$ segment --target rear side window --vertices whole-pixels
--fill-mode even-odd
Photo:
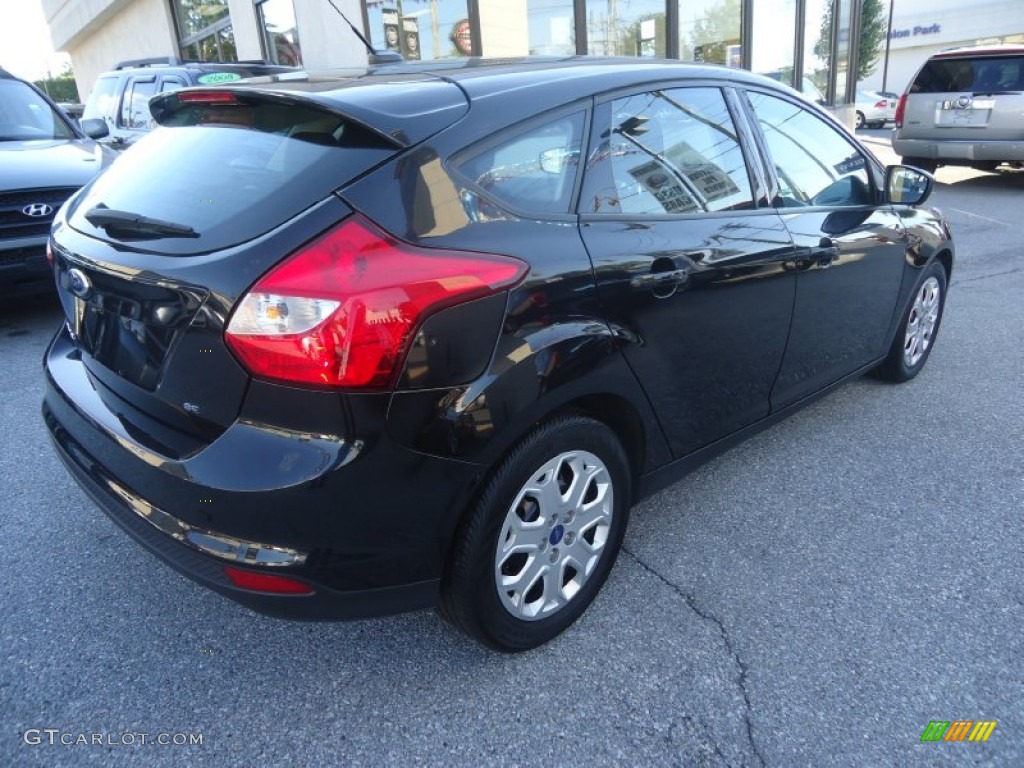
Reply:
[[[999,91],[1024,91],[1024,56],[937,59],[930,60],[918,75],[910,89],[910,93],[940,93],[970,91],[977,93]]]
[[[160,118],[165,125],[143,136],[117,159],[87,190],[69,222],[74,228],[105,240],[120,240],[88,222],[83,214],[100,205],[193,228],[197,236],[152,238],[141,245],[149,251],[171,254],[192,254],[225,248],[262,235],[325,198],[348,181],[396,153],[396,146],[365,128],[319,109],[240,95],[238,104],[190,104]]]
[[[464,176],[495,198],[514,209],[537,214],[568,214],[578,168],[585,120],[583,111],[528,130],[455,161],[455,168]]]
[[[611,124],[596,126],[595,133],[599,138],[588,157],[579,212],[645,215],[687,214],[753,208],[754,204],[748,172],[733,122],[722,93],[719,89],[694,87],[645,92],[612,101],[610,108],[597,111]]]
[[[97,119],[112,120],[117,110],[117,95],[119,81],[117,77],[101,77],[96,83],[84,109],[82,119]]]

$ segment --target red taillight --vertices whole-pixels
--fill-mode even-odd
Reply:
[[[902,128],[908,93],[904,93],[900,98],[896,108],[895,119],[895,124],[897,128]]]
[[[183,91],[175,94],[180,102],[189,103],[224,104],[235,104],[239,103],[237,98],[234,93],[223,91]]]
[[[395,240],[362,216],[355,215],[295,253],[258,281],[235,308],[226,332],[226,342],[252,375],[289,382],[366,389],[384,389],[393,381],[416,328],[426,316],[441,309],[499,292],[517,283],[527,272],[527,264],[507,256],[423,248]]]
[[[874,107],[880,109],[885,109],[887,106],[887,102],[886,100],[882,100],[875,103]]]
[[[309,585],[296,579],[277,575],[245,570],[229,566],[224,566],[225,573],[236,587],[251,591],[298,595],[313,594],[315,590]]]

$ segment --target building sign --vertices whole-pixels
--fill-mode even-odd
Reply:
[[[390,50],[400,51],[401,47],[399,29],[399,14],[397,9],[385,8],[381,10],[384,33],[384,37],[387,49]]]
[[[917,25],[911,28],[893,29],[889,34],[890,39],[903,39],[927,35],[933,35],[941,33],[941,26],[938,22],[927,26]]]
[[[468,56],[472,55],[472,40],[470,23],[468,19],[463,19],[454,25],[451,35],[451,40],[460,54]]]
[[[402,52],[405,58],[409,60],[421,60],[421,55],[418,22],[417,17],[402,17]]]

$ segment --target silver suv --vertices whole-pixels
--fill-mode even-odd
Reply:
[[[992,45],[951,49],[935,54],[924,64],[899,102],[893,136],[893,148],[906,164],[933,171],[940,165],[964,165],[992,172],[1003,162],[1020,168],[1024,163],[1024,47],[1011,45]]]

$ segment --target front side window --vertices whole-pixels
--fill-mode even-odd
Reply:
[[[124,101],[122,109],[122,124],[125,128],[141,130],[148,130],[152,124],[152,116],[150,112],[148,103],[150,98],[156,93],[156,79],[152,77],[144,80],[135,80],[130,84],[128,93]]]
[[[118,82],[120,80],[116,77],[102,77],[97,80],[83,112],[82,119],[101,119],[112,122],[116,114],[117,108]]]
[[[532,129],[457,161],[454,166],[461,174],[495,198],[514,209],[538,214],[568,214],[579,162],[584,124],[584,113],[579,112]]]
[[[762,93],[750,93],[750,101],[765,137],[774,167],[781,186],[779,204],[783,206],[854,206],[871,204],[873,199],[869,177],[867,159],[856,147],[829,124],[803,107],[792,102]]]
[[[64,122],[56,115],[51,107],[34,89],[20,81],[8,79],[0,79],[0,141],[15,141],[39,139],[65,139],[72,138],[73,134]]]
[[[594,133],[600,138],[591,149],[586,168],[580,206],[580,213],[638,214],[642,215],[691,214],[755,207],[746,165],[733,122],[722,93],[718,88],[681,88],[647,92],[615,100],[603,114],[610,116],[610,125],[600,125]]]

